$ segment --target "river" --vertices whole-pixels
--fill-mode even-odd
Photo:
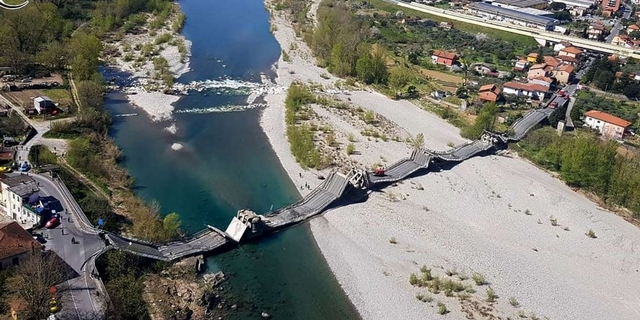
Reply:
[[[260,109],[253,109],[240,112],[212,113],[174,113],[173,120],[178,131],[173,134],[164,129],[172,122],[154,123],[142,111],[133,109],[122,94],[108,94],[106,106],[113,113],[141,112],[142,116],[115,118],[111,133],[124,155],[123,165],[135,179],[135,192],[147,201],[157,201],[163,213],[178,212],[186,232],[192,233],[201,230],[208,223],[224,230],[239,208],[249,208],[260,213],[294,202],[300,196],[279,162],[259,124]],[[358,315],[332,274],[313,239],[307,224],[271,235],[256,242],[207,258],[208,272],[223,271],[228,278],[224,294],[241,307],[226,318],[241,319],[256,319],[265,311],[277,319],[358,319]],[[223,78],[258,82],[261,72],[273,77],[272,65],[279,58],[280,46],[270,32],[269,15],[260,0],[189,0],[180,2],[187,19],[183,32],[193,43],[191,65],[193,71],[182,76],[177,82],[212,80]],[[220,88],[199,93],[194,92],[175,103],[176,110],[215,108],[220,106],[246,104],[246,93],[228,93]],[[178,151],[171,150],[173,143],[179,143],[185,147]]]

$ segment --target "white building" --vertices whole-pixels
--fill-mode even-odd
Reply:
[[[546,86],[534,83],[526,83],[508,82],[503,85],[503,93],[512,95],[521,96],[525,96],[530,97],[534,99],[543,100],[549,90]]]
[[[49,112],[54,109],[55,109],[55,105],[53,101],[48,97],[46,96],[42,96],[34,98],[34,107],[39,114],[43,114],[44,113]]]
[[[39,187],[37,183],[33,178],[26,175],[16,175],[18,176],[7,177],[7,176],[0,178],[0,186],[1,190],[0,197],[0,205],[4,207],[4,210],[7,216],[23,225],[37,225],[40,221],[40,215],[34,210],[27,206],[30,198],[35,202],[34,198],[38,197]]]
[[[631,122],[617,117],[604,112],[595,110],[592,110],[585,113],[585,117],[584,121],[586,126],[596,130],[605,137],[610,138],[619,139],[623,138],[625,132],[628,126],[631,125]]]

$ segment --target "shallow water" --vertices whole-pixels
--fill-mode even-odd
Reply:
[[[140,116],[115,118],[111,133],[124,153],[124,165],[135,179],[135,191],[147,201],[158,201],[163,213],[176,212],[180,214],[185,231],[192,233],[201,230],[208,224],[224,229],[239,209],[249,208],[259,213],[288,204],[298,199],[299,195],[280,164],[259,124],[260,107],[237,112],[179,113],[184,110],[246,105],[246,94],[222,89],[211,89],[201,93],[193,93],[177,102],[172,122],[154,123],[140,110],[133,109],[122,94],[109,94],[106,107],[114,114],[140,112]],[[208,258],[209,272],[221,270],[227,275],[226,294],[239,303],[240,309],[226,317],[236,319],[256,319],[264,311],[279,319],[355,319],[358,315],[332,274],[314,242],[307,225],[302,225],[271,235],[261,240]],[[177,80],[183,83],[226,77],[246,81],[259,81],[261,72],[272,76],[271,66],[279,57],[280,47],[269,31],[268,14],[260,0],[188,0],[180,3],[188,19],[183,33],[193,42],[191,66],[193,71]],[[164,129],[173,123],[178,128],[175,135]],[[170,149],[175,142],[185,147],[178,151]]]

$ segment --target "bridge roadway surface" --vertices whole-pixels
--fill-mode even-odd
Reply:
[[[447,10],[413,2],[408,3],[390,0],[384,0],[397,6],[424,12],[433,15],[464,22],[500,30],[532,37],[537,39],[541,39],[558,43],[562,41],[566,41],[570,42],[577,47],[629,57],[640,59],[640,52],[633,49],[613,45],[609,43],[574,37],[552,32],[544,31],[540,29],[527,27],[519,25],[507,23],[466,14],[451,10]]]

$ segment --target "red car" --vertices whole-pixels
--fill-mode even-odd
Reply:
[[[58,217],[53,217],[45,224],[45,228],[50,229],[54,228],[59,225],[60,222]]]
[[[548,106],[552,109],[555,109],[557,107],[558,103],[554,101],[555,102],[553,102]]]

